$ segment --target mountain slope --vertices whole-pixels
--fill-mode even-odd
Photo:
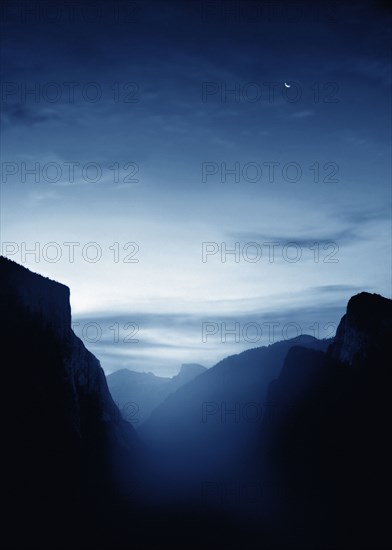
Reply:
[[[277,480],[270,494],[279,495],[274,516],[271,520],[285,527],[279,531],[285,534],[281,544],[290,548],[294,543],[303,548],[386,548],[390,545],[389,519],[385,503],[390,495],[389,474],[392,456],[387,435],[390,431],[389,408],[392,323],[392,301],[377,295],[362,293],[351,298],[347,307],[347,312],[340,322],[335,340],[326,354],[298,347],[292,348],[288,353],[280,376],[269,387],[269,399],[276,404],[272,421],[264,424],[261,435],[259,464],[268,465],[263,474],[264,478]]]
[[[291,347],[300,343],[314,349],[326,350],[330,341],[320,341],[310,336],[303,336],[294,339],[275,343],[268,347],[257,348],[226,358],[171,395],[157,408],[140,428],[138,432],[143,441],[151,448],[161,454],[159,460],[160,466],[167,465],[168,471],[164,475],[182,475],[183,482],[198,483],[197,475],[215,477],[231,470],[234,463],[240,462],[243,454],[256,439],[263,417],[266,413],[266,393],[270,382],[279,375],[285,357]]]
[[[178,374],[171,378],[154,376],[154,374],[137,372],[126,369],[119,370],[107,376],[107,380],[110,392],[121,411],[124,417],[136,427],[146,420],[154,409],[165,400],[168,395],[187,383],[206,370],[202,365],[194,364],[183,364]]]
[[[330,351],[331,356],[341,362],[354,367],[368,366],[372,360],[375,367],[383,365],[389,356],[389,344],[392,332],[391,300],[377,294],[363,292],[354,296],[349,300],[346,313],[339,324],[336,335]]]
[[[205,372],[200,366],[185,366],[169,383],[178,387],[153,412],[139,430],[150,450],[147,454],[131,425],[123,420],[111,396],[99,362],[72,332],[68,288],[0,257],[0,328],[3,365],[2,417],[3,481],[2,492],[4,507],[1,540],[5,548],[76,549],[191,547],[215,548],[318,549],[382,549],[390,547],[389,509],[391,452],[389,443],[390,421],[390,343],[392,339],[392,300],[364,292],[350,299],[333,343],[306,336],[230,356]]]
[[[98,361],[72,332],[68,288],[30,271],[7,259],[0,257],[1,284],[0,289],[1,313],[0,317],[1,351],[6,368],[3,373],[3,403],[6,413],[2,434],[4,453],[4,471],[8,473],[4,486],[3,495],[7,510],[3,540],[9,539],[16,548],[55,547],[83,547],[108,535],[101,516],[107,514],[106,527],[110,522],[110,504],[114,506],[113,495],[131,480],[119,475],[118,465],[123,461],[131,463],[138,446],[136,434],[129,424],[123,421],[109,393],[104,374]]]

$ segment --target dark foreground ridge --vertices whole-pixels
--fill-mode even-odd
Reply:
[[[53,548],[90,547],[107,536],[113,507],[118,506],[124,488],[131,492],[132,480],[129,474],[138,452],[137,438],[131,425],[123,421],[108,389],[105,376],[99,362],[85,347],[72,331],[68,287],[31,272],[10,260],[0,257],[1,283],[0,289],[1,311],[1,328],[3,363],[3,399],[6,403],[3,432],[3,449],[5,484],[3,495],[7,513],[2,538],[11,548]],[[126,461],[130,466],[126,474],[121,473],[117,465]]]
[[[390,349],[392,338],[392,301],[375,294],[361,293],[351,298],[332,344],[308,337],[253,350],[225,359],[207,371],[199,367],[184,368],[178,387],[155,408],[139,434],[122,418],[110,394],[99,362],[72,332],[68,288],[0,256],[0,317],[4,371],[3,392],[3,455],[4,463],[2,547],[15,549],[184,548],[344,549],[390,548],[388,508],[390,459],[389,438]],[[263,415],[254,422],[243,422],[244,416],[229,416],[234,422],[222,421],[223,404],[251,402],[273,403],[272,414]]]

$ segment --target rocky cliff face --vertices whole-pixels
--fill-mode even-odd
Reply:
[[[172,386],[176,389],[189,382],[207,370],[206,367],[196,363],[185,363],[187,364],[182,364],[180,370],[178,374],[172,378]]]
[[[378,367],[384,364],[384,358],[388,358],[388,349],[392,333],[392,301],[377,294],[363,292],[354,296],[349,300],[346,313],[343,317],[338,327],[335,339],[330,349],[330,354],[334,359],[352,366],[364,366],[372,359]]]
[[[41,324],[49,328],[59,339],[66,339],[69,335],[71,328],[71,312],[69,300],[70,294],[69,288],[64,285],[34,273],[26,269],[14,262],[3,257],[0,257],[1,281],[1,296],[5,306],[4,300],[8,299],[10,307],[18,306],[35,318],[40,320]]]
[[[167,397],[139,433],[156,446],[156,453],[141,456],[134,428],[123,420],[110,395],[100,363],[72,332],[68,288],[31,272],[9,260],[0,257],[0,318],[3,422],[1,435],[3,466],[2,498],[4,503],[2,539],[4,548],[65,549],[152,547],[184,547],[197,532],[202,547],[209,540],[211,547],[253,547],[256,540],[267,548],[303,549],[350,548],[389,548],[390,531],[388,478],[392,459],[388,435],[390,431],[390,343],[392,336],[392,301],[365,292],[351,298],[332,345],[307,336],[247,351],[222,361]],[[233,507],[236,515],[225,515],[215,508],[215,500],[198,495],[206,484],[224,498],[235,489]],[[261,405],[262,415],[250,418],[244,412],[247,404]],[[261,490],[255,500],[241,489],[254,486],[256,481]],[[174,380],[203,368],[185,366]],[[136,497],[135,470],[142,490]],[[236,524],[237,512],[247,519]],[[143,460],[143,468],[137,469],[137,456]],[[185,507],[188,497],[196,499]],[[237,501],[238,483],[242,494]],[[217,534],[212,544],[211,533]]]
[[[274,403],[274,416],[263,427],[261,446],[262,458],[269,464],[265,479],[279,479],[279,484],[271,493],[271,499],[278,495],[276,518],[284,525],[282,547],[291,547],[294,540],[300,548],[386,548],[389,535],[389,520],[384,503],[390,493],[387,482],[392,458],[387,434],[390,430],[389,412],[392,310],[392,301],[375,294],[362,293],[350,298],[346,313],[340,322],[335,340],[326,353],[295,347],[288,352],[280,377],[269,386],[269,400]]]
[[[0,265],[2,280],[0,294],[3,307],[2,322],[6,321],[9,325],[13,323],[13,312],[19,311],[19,323],[34,324],[34,330],[40,329],[49,336],[50,340],[58,345],[62,355],[62,377],[64,385],[68,386],[70,400],[69,414],[76,432],[81,436],[81,427],[84,422],[81,404],[83,400],[88,398],[95,401],[97,416],[96,420],[104,426],[111,424],[124,444],[130,444],[127,440],[130,430],[122,421],[117,408],[109,392],[105,376],[100,364],[96,357],[86,349],[83,343],[74,333],[71,328],[71,312],[69,300],[70,294],[69,288],[64,285],[37,274],[33,273],[8,259],[0,258]],[[27,335],[22,332],[19,334],[22,344]],[[127,436],[121,433],[120,425],[126,428]],[[38,343],[45,347],[45,341]],[[34,362],[34,355],[30,358]]]
[[[68,287],[36,274],[13,262],[0,257],[0,332],[2,340],[1,353],[4,365],[2,402],[6,411],[2,433],[2,439],[7,477],[4,489],[4,497],[9,515],[5,523],[10,531],[9,536],[17,548],[54,547],[88,547],[86,540],[95,548],[93,541],[106,536],[105,530],[116,501],[114,497],[120,484],[131,484],[130,476],[124,475],[119,465],[127,463],[130,470],[137,441],[133,427],[123,420],[109,392],[104,374],[99,362],[85,347],[72,331]]]

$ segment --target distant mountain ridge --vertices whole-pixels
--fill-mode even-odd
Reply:
[[[390,549],[390,465],[392,461],[390,442],[390,373],[392,330],[392,300],[363,291],[349,300],[334,339],[321,341],[306,335],[227,357],[208,370],[197,364],[184,364],[177,376],[167,379],[144,373],[118,372],[117,377],[130,377],[138,392],[171,390],[136,432],[129,422],[125,422],[112,398],[101,365],[72,331],[68,287],[31,272],[10,260],[0,257],[0,332],[2,340],[3,378],[2,450],[4,478],[2,489],[4,506],[2,538],[5,547],[50,550],[125,548],[184,548],[195,542],[197,548],[263,548],[267,550]]]
[[[225,358],[167,397],[140,427],[138,433],[146,445],[162,452],[162,464],[168,464],[170,470],[177,468],[190,483],[196,483],[192,467],[196,461],[199,465],[198,469],[202,469],[204,464],[209,475],[216,478],[225,471],[226,462],[231,464],[233,460],[241,460],[242,453],[256,439],[264,416],[268,414],[267,393],[270,382],[279,376],[286,356],[291,347],[301,345],[317,350],[326,351],[330,344],[331,340],[319,340],[309,335],[303,335],[292,339],[274,343],[269,346],[251,349]],[[166,472],[164,476],[171,474]]]
[[[152,373],[139,372],[123,369],[117,371],[107,376],[107,380],[109,389],[113,398],[122,412],[125,419],[134,424],[136,428],[148,418],[153,410],[165,400],[167,396],[192,380],[197,376],[207,370],[204,366],[197,364],[189,363],[191,364],[182,364],[178,374],[170,378],[157,376]]]
[[[173,381],[177,386],[178,384],[182,385],[192,380],[197,376],[201,374],[208,369],[202,365],[195,363],[185,363],[181,365],[179,373],[173,377]]]

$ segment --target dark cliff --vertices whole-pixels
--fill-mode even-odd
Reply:
[[[392,301],[377,294],[363,292],[354,296],[349,300],[346,313],[339,324],[335,338],[330,350],[330,355],[337,360],[355,367],[366,366],[371,360],[375,367],[385,366],[385,362],[390,356],[389,350],[392,334]]]
[[[392,301],[375,294],[361,293],[351,298],[347,307],[347,312],[340,322],[335,340],[326,353],[294,346],[288,353],[280,376],[269,387],[269,399],[274,405],[274,415],[264,425],[261,444],[264,460],[270,465],[266,477],[280,480],[274,488],[276,499],[276,514],[285,526],[282,545],[290,547],[296,543],[303,548],[387,548],[389,544],[389,520],[385,506],[391,488],[388,484],[391,454],[387,435],[390,431],[389,410],[392,310]]]
[[[0,331],[2,342],[1,351],[3,362],[3,391],[2,401],[5,408],[2,433],[6,478],[4,496],[7,512],[6,530],[3,535],[8,542],[8,547],[23,548],[70,547],[85,547],[98,539],[105,540],[107,526],[110,522],[110,509],[118,502],[116,492],[133,482],[128,476],[124,477],[119,465],[126,462],[131,469],[133,454],[137,447],[136,436],[132,427],[122,419],[108,389],[105,376],[99,362],[85,347],[72,331],[68,287],[36,274],[13,262],[1,257],[0,262]]]

